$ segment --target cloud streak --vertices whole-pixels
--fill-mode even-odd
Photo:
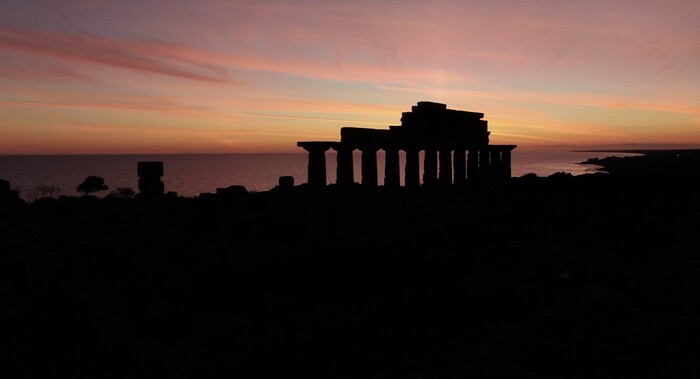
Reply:
[[[183,79],[211,82],[229,82],[228,74],[224,69],[207,63],[203,63],[185,59],[173,59],[183,56],[182,50],[186,50],[185,46],[153,41],[128,41],[116,39],[90,36],[83,36],[61,33],[6,27],[0,27],[0,46],[11,51],[60,59],[70,62],[86,63],[120,68],[145,73],[163,75]]]
[[[641,0],[631,3],[597,0],[570,2],[497,0],[385,1],[252,1],[201,0],[193,3],[156,0],[137,2],[58,0],[55,7],[36,2],[8,2],[0,5],[0,104],[5,114],[1,124],[11,126],[15,134],[0,129],[0,140],[14,138],[20,133],[44,136],[56,118],[91,125],[124,123],[124,133],[151,128],[164,142],[179,135],[179,146],[186,146],[180,126],[203,130],[196,148],[221,141],[208,132],[222,129],[235,134],[220,136],[241,149],[275,149],[305,138],[337,139],[338,126],[368,125],[382,128],[399,122],[401,113],[420,100],[444,102],[451,108],[484,112],[492,128],[494,139],[517,144],[554,144],[603,141],[676,140],[682,136],[700,143],[692,133],[700,127],[700,50],[698,46],[700,2],[688,0]]]

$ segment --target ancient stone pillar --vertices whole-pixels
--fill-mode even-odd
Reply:
[[[0,196],[4,195],[9,194],[10,190],[10,182],[2,179],[0,179]]]
[[[497,148],[493,148],[490,152],[490,164],[492,175],[494,179],[501,179],[502,177],[501,151]]]
[[[11,190],[10,186],[10,182],[6,180],[0,179],[0,203],[8,201],[19,201],[20,199],[19,192],[15,190]]]
[[[350,185],[354,183],[354,177],[353,148],[344,146],[339,146],[334,148],[337,152],[337,179],[336,181],[338,185]]]
[[[164,192],[164,184],[160,179],[164,175],[163,162],[159,161],[153,161],[149,162],[137,162],[137,173],[139,177],[138,183],[138,187],[141,194],[147,196],[151,196],[162,195]]]
[[[400,172],[399,151],[396,149],[390,148],[392,149],[385,149],[385,175],[384,186],[390,188],[395,188],[400,187]]]
[[[452,184],[452,154],[451,150],[447,149],[443,149],[439,151],[439,182],[444,185],[448,185]]]
[[[490,154],[488,148],[483,148],[479,150],[479,177],[483,179],[490,177],[491,173],[490,160]]]
[[[469,149],[468,153],[467,170],[467,179],[469,182],[473,182],[477,180],[478,176],[479,166],[478,151],[474,149]]]
[[[467,177],[466,166],[466,151],[463,149],[456,149],[454,152],[454,185],[463,185],[466,181]]]
[[[437,182],[438,168],[437,151],[430,149],[426,149],[424,153],[425,154],[424,159],[423,184],[426,185],[434,184]]]
[[[377,166],[377,158],[376,154],[378,149],[374,147],[363,147],[360,149],[362,153],[361,158],[361,163],[362,185],[370,187],[378,187]]]
[[[410,149],[406,151],[405,174],[405,184],[404,184],[406,188],[416,188],[420,187],[420,178],[419,155],[419,151],[416,149]]]
[[[299,142],[296,144],[309,152],[308,169],[308,177],[307,182],[310,187],[323,187],[327,185],[326,176],[326,161],[325,152],[333,146],[333,143],[329,142]]]
[[[504,178],[509,179],[510,179],[512,174],[511,167],[511,151],[509,150],[504,150],[502,154],[502,160],[503,174]]]

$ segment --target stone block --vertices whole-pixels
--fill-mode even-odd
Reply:
[[[159,178],[163,176],[164,174],[163,162],[157,161],[153,161],[149,162],[138,162],[137,165],[138,176],[142,178],[145,177],[152,177]]]

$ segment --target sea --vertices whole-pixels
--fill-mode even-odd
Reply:
[[[266,191],[278,186],[280,176],[293,176],[295,185],[307,182],[308,156],[306,152],[296,153],[223,154],[103,155],[0,155],[0,178],[10,182],[10,188],[17,191],[27,202],[43,196],[77,196],[76,187],[88,176],[102,177],[109,189],[94,195],[103,196],[118,188],[131,188],[138,192],[137,162],[163,161],[165,191],[186,197],[196,197],[203,193],[215,193],[217,189],[235,185],[242,185],[249,191]],[[579,163],[591,158],[635,155],[630,153],[590,152],[559,150],[519,150],[512,151],[512,176],[516,177],[528,174],[547,176],[557,172],[564,172],[576,175],[594,172],[600,167]],[[336,155],[330,150],[326,155],[327,183],[334,183],[336,176]],[[379,184],[384,182],[384,157],[381,149],[377,154]],[[356,152],[354,159],[355,182],[360,182],[361,163],[360,153]],[[401,182],[403,186],[403,165],[406,156],[401,155]]]

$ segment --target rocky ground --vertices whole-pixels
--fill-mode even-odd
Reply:
[[[569,378],[603,376],[648,377],[680,377],[700,373],[700,232],[700,199],[698,166],[683,162],[684,170],[617,170],[609,174],[525,176],[500,184],[456,189],[424,188],[418,191],[367,190],[360,187],[342,191],[334,186],[315,192],[303,186],[282,190],[196,197],[126,198],[64,197],[27,203],[4,201],[0,207],[0,370],[13,371],[12,377],[159,378],[275,377],[295,375],[330,378],[395,378],[518,377]]]

